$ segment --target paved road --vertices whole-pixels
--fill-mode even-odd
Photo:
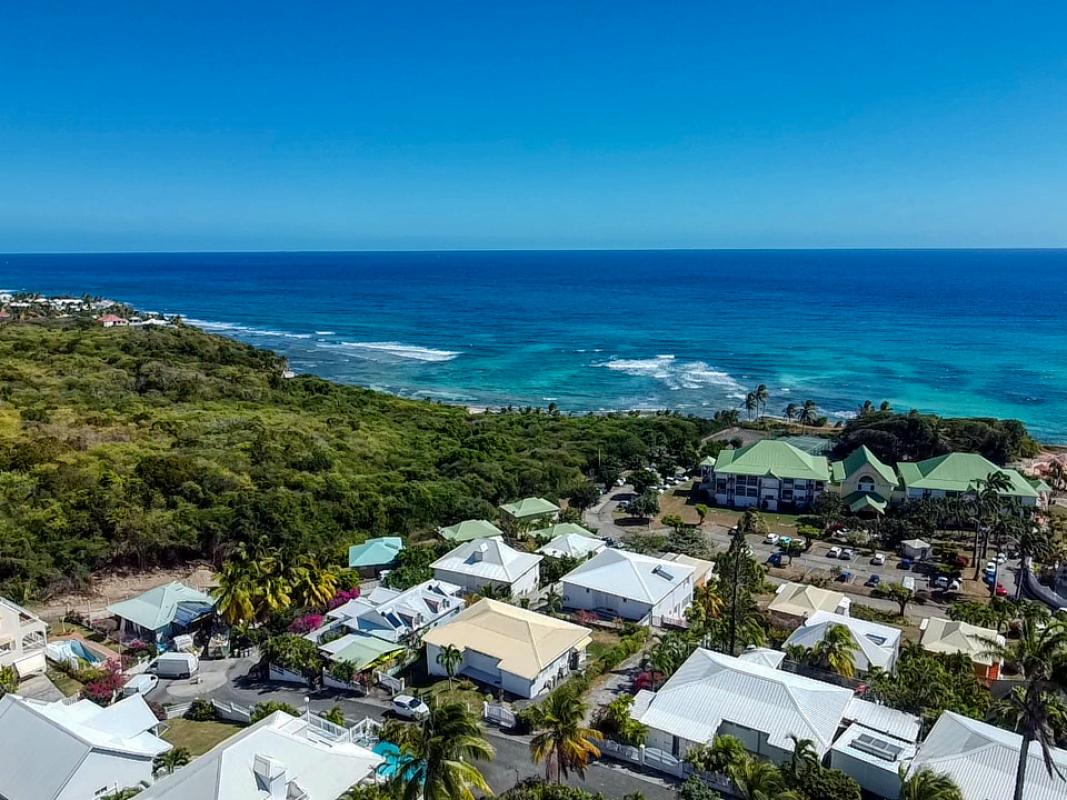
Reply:
[[[341,705],[350,723],[369,717],[381,721],[390,715],[388,701],[381,697],[356,698],[327,689],[308,692],[300,687],[264,682],[247,675],[255,663],[249,659],[233,659],[225,661],[201,661],[201,667],[205,674],[203,684],[196,685],[187,680],[173,681],[162,680],[149,699],[158,703],[187,702],[202,688],[201,696],[251,707],[260,702],[279,701],[304,709],[306,697],[313,712],[323,712],[335,705]],[[676,785],[656,776],[640,773],[608,760],[594,763],[587,772],[585,782],[573,776],[566,782],[615,799],[639,790],[648,800],[676,800]],[[530,761],[529,737],[508,734],[487,725],[487,737],[496,750],[496,759],[480,767],[495,792],[500,793],[524,778],[543,776],[543,769]]]

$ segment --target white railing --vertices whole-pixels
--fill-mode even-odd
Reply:
[[[694,768],[689,764],[667,752],[654,748],[628,746],[609,740],[596,742],[603,755],[636,766],[651,769],[681,779],[696,775],[707,785],[726,796],[736,796],[736,789],[730,779],[719,774],[703,772]]]
[[[164,710],[167,719],[172,719],[182,717],[189,711],[192,706],[192,703],[186,703],[180,704],[166,706]]]
[[[237,722],[248,723],[251,721],[251,709],[234,703],[225,703],[212,699],[212,703],[215,708],[217,716],[225,720]]]
[[[516,726],[516,715],[507,706],[485,702],[483,705],[483,718],[487,721],[505,728],[511,728]]]

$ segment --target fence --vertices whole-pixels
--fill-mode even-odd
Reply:
[[[602,754],[631,765],[650,769],[683,780],[696,774],[703,782],[714,790],[728,797],[737,796],[737,790],[732,781],[724,776],[697,770],[689,764],[664,751],[653,748],[627,746],[607,739],[597,742]]]
[[[231,702],[225,703],[212,699],[212,704],[215,708],[216,713],[219,718],[230,721],[248,724],[251,720],[251,709]]]
[[[483,705],[483,718],[489,722],[505,728],[510,728],[515,727],[517,721],[516,716],[509,707],[502,705],[485,702]]]
[[[405,687],[405,683],[403,679],[394,677],[379,671],[374,671],[374,677],[377,684],[389,690],[395,694],[402,692]]]
[[[361,683],[351,683],[339,679],[330,674],[324,667],[322,674],[322,680],[325,687],[343,690],[356,693],[360,695],[366,695],[367,691],[367,687]]]
[[[183,704],[167,705],[164,709],[166,719],[172,719],[182,717],[189,711],[192,706],[192,703],[185,703]]]

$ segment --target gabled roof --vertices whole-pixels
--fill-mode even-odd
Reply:
[[[814,456],[782,441],[768,439],[755,442],[737,450],[727,449],[720,452],[715,468],[715,474],[749,475],[821,481],[830,481],[829,461],[823,456]]]
[[[820,755],[828,750],[852,697],[851,690],[757,663],[698,648],[657,693],[640,692],[631,715],[643,724],[694,742],[708,742],[717,734],[723,720],[765,733],[771,745],[789,751],[793,748],[789,734],[811,739]]]
[[[931,652],[948,653],[965,653],[974,663],[991,665],[998,660],[988,652],[1006,641],[995,630],[984,628],[959,621],[948,620],[934,617],[922,621],[921,647]]]
[[[508,546],[501,539],[482,539],[464,543],[431,564],[432,569],[473,576],[481,579],[508,583],[512,583],[533,568],[542,560],[543,556],[516,550]]]
[[[403,539],[399,537],[381,537],[367,540],[361,544],[349,547],[349,568],[381,566],[392,564],[396,559],[399,553],[404,547]]]
[[[704,458],[700,461],[698,466],[703,467],[714,467],[716,464],[716,458],[709,455]]]
[[[395,652],[403,650],[403,646],[365,633],[350,633],[319,648],[333,661],[344,661],[352,663],[357,670],[363,670]]]
[[[521,519],[534,518],[558,513],[561,509],[555,504],[540,497],[529,497],[515,502],[501,505],[500,509],[515,519]]]
[[[454,542],[464,542],[482,538],[503,537],[503,531],[489,521],[482,519],[466,520],[451,526],[444,527],[439,530],[439,534],[446,540]]]
[[[451,645],[461,650],[470,649],[498,660],[500,669],[526,679],[534,679],[547,667],[574,648],[585,648],[591,639],[589,629],[568,622],[490,599],[482,599],[461,613],[453,620],[429,632],[424,638],[425,642],[441,647]]]
[[[842,593],[818,588],[813,586],[790,582],[778,587],[775,597],[768,606],[768,611],[807,618],[816,612],[825,611],[833,613],[842,610],[847,611],[851,601]]]
[[[825,611],[816,611],[807,618],[802,626],[793,631],[782,646],[797,645],[811,649],[824,639],[829,629],[835,625],[842,625],[848,628],[857,645],[869,664],[883,669],[887,669],[898,651],[902,633],[900,629]]]
[[[1011,483],[1011,489],[1001,493],[1007,496],[1037,497],[1037,492],[1016,470],[1000,468],[979,454],[954,452],[919,462],[901,462],[896,465],[901,481],[907,489],[939,490],[963,493],[977,491],[979,481],[984,481],[994,472],[1002,472]]]
[[[945,710],[928,734],[910,768],[914,772],[924,767],[949,775],[961,790],[964,800],[988,800],[1012,797],[1021,746],[1021,735]],[[1029,748],[1023,797],[1027,800],[1063,800],[1067,795],[1067,782],[1047,773],[1039,745],[1031,744]],[[1067,776],[1067,750],[1053,749],[1052,756],[1061,773]]]
[[[307,720],[278,711],[219,744],[207,753],[159,781],[138,796],[144,800],[259,800],[271,796],[265,790],[271,777],[280,782],[279,797],[306,797],[310,800],[334,800],[350,787],[371,776],[384,759],[371,751],[352,743],[331,741],[321,736],[309,735]]]
[[[1035,490],[1037,492],[1041,494],[1049,494],[1053,491],[1051,487],[1043,478],[1037,477],[1027,477],[1026,480]]]
[[[853,513],[857,514],[867,510],[870,510],[880,514],[884,513],[889,502],[882,496],[873,492],[864,492],[858,491],[849,494],[842,498],[842,503],[846,507]]]
[[[578,524],[569,522],[561,522],[539,529],[530,532],[530,536],[539,539],[548,540],[563,535],[575,534],[592,538],[599,538],[595,534]]]
[[[420,629],[463,606],[464,602],[459,596],[462,591],[460,586],[440,580],[431,579],[401,592],[378,586],[368,594],[344,604],[328,612],[327,616],[331,619],[342,621],[351,630],[364,632],[394,643],[412,631]]]
[[[560,557],[583,558],[606,547],[606,543],[602,540],[579,534],[572,533],[559,535],[538,549],[537,552],[547,556]]]
[[[672,552],[663,554],[663,560],[681,564],[694,568],[693,579],[695,584],[715,578],[715,562],[686,555]]]
[[[869,466],[885,481],[891,485],[896,486],[898,482],[898,477],[892,468],[882,462],[864,445],[851,451],[843,460],[832,462],[833,478],[834,482],[842,482],[865,466]]]
[[[693,567],[626,551],[607,548],[562,577],[562,582],[648,603],[655,604],[694,572]]]
[[[741,660],[758,664],[774,669],[779,668],[785,657],[785,652],[763,647],[750,646],[737,657]]]
[[[133,598],[107,606],[110,613],[135,623],[148,630],[156,631],[166,627],[176,620],[183,621],[191,620],[210,612],[216,603],[209,595],[179,582],[172,582],[152,589]]]
[[[140,760],[146,763],[146,775],[151,772],[150,763],[156,755],[171,749],[171,745],[152,734],[158,722],[140,695],[133,695],[105,709],[86,699],[67,706],[63,702],[46,703],[8,694],[0,699],[0,795],[10,800],[49,800],[63,796],[75,796],[79,770],[85,767],[88,772],[94,759]],[[98,789],[99,764],[95,764],[92,787],[81,786],[87,794]]]

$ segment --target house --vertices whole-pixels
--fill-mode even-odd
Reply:
[[[708,455],[698,463],[698,470],[699,482],[702,484],[711,482],[716,461],[715,457]]]
[[[906,767],[919,750],[914,738],[910,741],[875,730],[861,724],[852,724],[834,742],[830,752],[830,767],[844,772],[854,779],[867,794],[888,800],[898,800],[900,793],[900,770]]]
[[[565,522],[561,523],[557,522],[544,528],[537,529],[530,532],[530,536],[542,542],[547,542],[560,536],[569,535],[578,535],[593,538],[599,538],[597,535],[578,524],[569,522]]]
[[[1047,508],[1053,493],[1052,487],[1041,477],[1027,477],[1025,478],[1038,495],[1038,505],[1042,508]]]
[[[128,320],[113,314],[108,314],[100,317],[96,320],[105,328],[108,328],[126,326],[129,324]]]
[[[44,671],[46,667],[45,651],[47,644],[47,627],[46,623],[22,607],[4,598],[0,598],[0,668],[13,666],[21,677]]]
[[[174,635],[188,631],[198,622],[208,617],[214,612],[215,600],[209,595],[179,582],[172,582],[152,589],[133,598],[108,606],[107,610],[119,619],[119,634],[125,639],[141,639],[148,642],[158,643],[170,640]]]
[[[365,672],[395,661],[404,653],[406,648],[401,644],[388,641],[366,633],[358,632],[351,632],[321,645],[319,649],[322,655],[331,662],[346,662],[352,665],[356,672]],[[290,672],[291,682],[306,682],[306,677]]]
[[[525,526],[535,522],[554,521],[558,520],[560,509],[556,504],[539,497],[530,497],[511,503],[500,505],[501,521],[506,526]]]
[[[1002,497],[1016,499],[1024,506],[1038,506],[1039,492],[1015,469],[1000,468],[979,454],[954,452],[919,462],[901,462],[896,465],[904,500],[911,500],[976,495],[982,484],[991,474],[1000,473],[1006,477],[1010,485],[1008,489],[1000,493]]]
[[[662,618],[682,619],[692,601],[694,569],[689,566],[648,556],[607,548],[561,578],[564,606],[570,609],[590,611],[612,618],[618,618],[650,624],[658,624]]]
[[[499,539],[477,539],[462,544],[431,564],[436,579],[459,585],[467,592],[479,592],[487,588],[505,593],[506,597],[518,597],[530,594],[537,590],[539,582],[539,565],[543,556],[513,549]]]
[[[0,698],[0,794],[5,800],[89,800],[127,788],[144,786],[152,782],[154,757],[171,749],[171,745],[156,736],[160,723],[140,695],[133,695],[105,708],[87,700],[48,703],[8,694]]]
[[[856,645],[853,655],[856,669],[860,675],[866,674],[874,667],[889,673],[894,671],[899,655],[902,633],[900,629],[826,611],[816,611],[805,619],[803,625],[795,630],[783,644],[783,649],[793,645],[800,646],[810,650],[823,640],[831,627],[835,625],[842,625],[849,630]]]
[[[922,744],[910,767],[912,773],[926,767],[949,776],[961,790],[963,800],[987,800],[1013,797],[1017,767],[1019,760],[1022,738],[1019,734],[945,710],[940,716]],[[1031,743],[1028,750],[1023,797],[1027,800],[1063,800],[1067,795],[1067,781],[1048,773],[1039,744]],[[1051,752],[1053,764],[1067,777],[1067,750],[1053,748]]]
[[[352,786],[371,780],[384,758],[352,741],[349,734],[337,734],[335,728],[320,727],[306,717],[295,717],[283,711],[278,711],[225,740],[186,766],[165,777],[137,798],[145,800],[336,800]]]
[[[1005,639],[994,630],[980,627],[963,622],[936,618],[925,618],[920,625],[921,636],[920,645],[925,651],[937,653],[962,653],[968,656],[975,666],[975,671],[979,678],[986,680],[995,680],[999,678],[1002,661],[989,651],[1005,644]]]
[[[903,557],[918,561],[925,560],[931,558],[933,551],[932,545],[924,540],[916,539],[905,540],[901,542],[901,552]]]
[[[362,543],[349,547],[349,567],[371,577],[376,577],[383,569],[392,566],[396,561],[399,554],[404,548],[403,538],[399,537],[381,537],[369,539]]]
[[[591,639],[589,630],[578,625],[490,599],[481,599],[448,623],[425,636],[427,668],[431,675],[447,675],[446,666],[437,660],[443,648],[451,645],[462,653],[462,659],[454,672],[523,698],[531,698],[552,688],[582,664]]]
[[[451,526],[439,528],[438,532],[441,537],[450,542],[460,543],[485,538],[503,537],[503,531],[489,521],[482,519],[466,520]]]
[[[773,669],[779,669],[785,657],[784,652],[764,647],[758,647],[751,645],[738,655],[739,660],[757,663]]]
[[[462,586],[438,580],[430,580],[401,591],[378,586],[369,593],[327,612],[327,617],[331,622],[308,636],[318,641],[322,633],[340,624],[350,631],[371,635],[387,642],[400,643],[414,636],[418,636],[458,614],[466,606],[461,596]]]
[[[575,533],[568,533],[557,536],[536,551],[543,555],[558,558],[575,558],[581,560],[600,552],[607,546],[603,540],[596,538]]]
[[[767,439],[755,442],[739,449],[726,449],[721,451],[707,481],[701,484],[702,489],[713,498],[717,505],[740,508],[752,507],[770,511],[793,511],[806,509],[825,491],[832,478],[826,457],[813,455],[783,441]]]
[[[789,617],[805,619],[818,612],[827,612],[848,617],[851,601],[843,593],[822,589],[809,585],[789,582],[778,586],[775,597],[768,606],[767,611]]]
[[[716,579],[714,562],[677,553],[667,553],[662,556],[663,560],[681,564],[693,568],[693,581],[694,587],[699,587],[704,585],[710,580]]]
[[[874,513],[879,515],[884,513],[898,486],[898,477],[893,468],[883,463],[864,445],[852,451],[845,459],[833,462],[831,466],[832,479],[835,489],[841,496],[844,507],[854,514]]]

